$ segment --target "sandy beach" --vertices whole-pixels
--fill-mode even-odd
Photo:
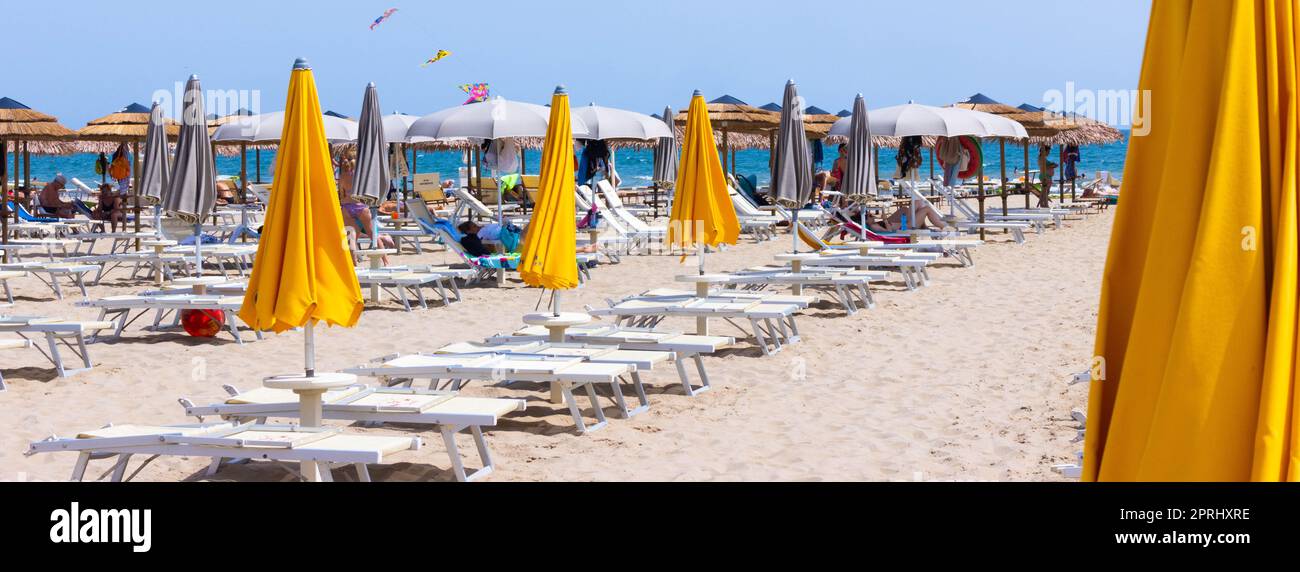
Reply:
[[[524,384],[503,388],[474,383],[466,394],[526,398],[530,406],[487,433],[499,466],[492,481],[802,481],[809,480],[974,481],[1058,480],[1050,465],[1072,461],[1076,428],[1069,411],[1086,404],[1086,385],[1067,387],[1069,376],[1085,368],[1093,341],[1096,307],[1112,216],[1110,212],[1076,220],[1018,246],[998,234],[976,252],[976,266],[965,269],[945,260],[932,268],[933,284],[913,293],[891,283],[875,287],[879,307],[848,318],[839,306],[824,301],[798,318],[804,341],[770,358],[746,345],[705,359],[716,390],[692,399],[684,396],[670,367],[646,376],[653,409],[631,420],[613,419],[608,429],[580,437],[562,407],[549,404],[543,386]],[[297,371],[302,361],[302,335],[293,333],[239,346],[227,335],[211,340],[192,339],[179,331],[152,332],[133,325],[122,339],[92,345],[95,370],[60,380],[35,351],[6,352],[3,370],[10,390],[0,396],[0,480],[58,480],[68,478],[75,455],[22,455],[29,441],[115,423],[187,423],[177,397],[208,403],[223,398],[222,384],[255,388],[263,377]],[[324,329],[319,336],[318,365],[325,370],[350,367],[387,354],[418,352],[510,331],[537,305],[539,293],[512,279],[507,287],[466,287],[464,303],[405,313],[394,303],[368,307],[357,329]],[[566,306],[605,306],[604,300],[659,287],[675,287],[673,276],[694,270],[695,259],[664,255],[624,257],[621,264],[600,266],[588,286],[570,295]],[[358,432],[423,434],[426,446],[372,472],[378,481],[452,480],[450,465],[437,434],[403,427],[351,428]],[[5,313],[94,319],[96,311],[75,307],[76,295],[62,302],[35,279],[14,280],[17,305]],[[709,268],[721,271],[762,264],[791,246],[785,237],[760,244],[749,240],[708,257]],[[200,480],[204,460],[160,458],[139,472],[136,481]],[[217,480],[289,480],[287,472],[265,464],[223,469]],[[148,289],[120,270],[89,290],[91,299]],[[450,252],[399,257],[401,263],[453,263]],[[92,464],[87,480],[100,476],[112,463]],[[665,326],[689,332],[693,324],[683,319]],[[461,447],[473,450],[469,437],[461,435]]]

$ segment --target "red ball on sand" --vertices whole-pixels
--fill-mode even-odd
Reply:
[[[206,338],[215,337],[221,330],[224,324],[224,312],[217,310],[183,310],[181,316],[181,323],[186,332],[193,337]]]

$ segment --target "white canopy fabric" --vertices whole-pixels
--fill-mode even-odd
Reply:
[[[545,137],[550,113],[547,107],[534,104],[512,101],[497,97],[488,101],[445,109],[421,118],[411,126],[407,133],[407,139],[414,142],[423,137],[427,140],[465,138],[484,140],[524,137]],[[571,117],[573,136],[577,138],[590,138],[588,127],[581,117]]]
[[[665,122],[651,116],[631,111],[590,105],[583,107],[575,107],[572,111],[573,116],[581,119],[586,125],[589,132],[587,138],[601,140],[625,139],[644,140],[652,140],[674,137],[674,133],[670,130]]]
[[[382,120],[382,125],[386,141],[390,143],[402,143],[409,142],[407,136],[409,129],[421,117],[412,115],[395,113],[393,114],[385,115]]]
[[[1020,124],[1011,120],[983,112],[954,108],[936,107],[910,103],[901,105],[869,111],[869,125],[872,136],[906,137],[911,136],[954,136],[969,135],[979,137],[1003,137],[1024,138],[1028,135]],[[830,135],[850,136],[851,132],[851,117],[839,119],[832,127]]]
[[[276,142],[280,140],[284,122],[284,112],[273,113],[242,117],[220,126],[213,135],[211,140],[221,142],[242,142],[255,143]],[[357,141],[359,124],[352,120],[327,115],[323,115],[326,138],[330,143],[345,143]]]

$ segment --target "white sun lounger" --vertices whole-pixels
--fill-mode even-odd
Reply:
[[[621,401],[620,378],[634,373],[635,366],[623,363],[589,363],[580,358],[515,355],[413,355],[385,357],[370,365],[347,369],[345,373],[378,379],[383,385],[389,386],[401,384],[408,386],[415,380],[429,379],[431,389],[439,389],[439,382],[446,382],[447,389],[459,390],[464,383],[471,381],[487,381],[498,382],[517,381],[546,383],[558,388],[580,433],[595,432],[608,424],[598,401],[594,384],[607,384],[614,390],[615,400],[626,414],[629,410]],[[573,393],[577,388],[585,388],[597,423],[590,426],[586,424]]]
[[[17,262],[22,260],[24,254],[29,251],[44,251],[46,258],[51,261],[55,261],[56,248],[65,258],[78,252],[79,241],[64,239],[16,239],[0,245],[0,249],[8,254],[12,262]],[[73,249],[70,253],[69,248]]]
[[[120,337],[125,328],[148,312],[155,312],[153,327],[158,328],[162,321],[170,314],[173,318],[173,326],[179,324],[180,314],[185,310],[197,310],[206,312],[223,311],[227,329],[238,344],[243,344],[237,315],[243,304],[243,296],[204,295],[184,294],[167,294],[165,295],[129,295],[109,297],[97,300],[78,302],[79,306],[100,309],[100,321],[107,320],[114,324],[113,338]],[[258,340],[263,339],[261,331],[254,331]]]
[[[750,334],[765,355],[771,355],[780,351],[784,346],[799,342],[799,334],[794,318],[795,313],[800,309],[798,305],[719,297],[702,298],[688,297],[640,297],[611,303],[609,308],[588,308],[589,313],[595,316],[607,316],[615,319],[619,325],[640,328],[655,328],[669,317],[683,317],[701,319],[723,319],[742,331]],[[735,320],[748,320],[751,327],[748,331]]]
[[[211,424],[164,426],[132,425],[111,426],[79,433],[73,438],[52,437],[31,444],[26,454],[75,452],[79,454],[71,476],[71,481],[81,481],[91,460],[116,458],[111,480],[117,482],[130,479],[158,455],[211,458],[207,476],[214,475],[225,459],[256,459],[273,461],[288,469],[284,462],[321,463],[320,478],[325,481],[332,481],[331,468],[335,465],[354,466],[360,481],[370,482],[367,464],[382,464],[389,456],[408,450],[418,450],[422,444],[418,437],[400,437],[349,435],[335,428],[308,428],[290,426],[215,423]],[[130,478],[126,476],[127,465],[134,455],[152,455]]]
[[[599,324],[573,327],[566,330],[566,342],[616,346],[626,350],[641,350],[657,352],[672,352],[675,356],[674,360],[683,389],[688,396],[693,397],[710,389],[710,382],[701,355],[712,354],[735,345],[735,339],[730,337],[689,335],[669,332],[661,332],[640,328],[621,328],[617,326]],[[522,329],[509,336],[495,336],[489,339],[489,343],[512,342],[541,342],[549,340],[550,332],[542,326],[530,326]],[[700,387],[695,387],[691,382],[685,366],[686,361],[694,361],[700,380]]]
[[[770,287],[781,286],[817,289],[828,292],[845,310],[848,315],[855,315],[860,307],[864,309],[871,309],[875,307],[874,297],[869,287],[871,282],[882,280],[888,277],[888,273],[868,271],[805,271],[796,273],[783,270],[773,271],[740,272],[726,275],[729,279],[723,284],[749,292],[761,292]]]
[[[61,301],[64,297],[58,278],[68,278],[81,292],[84,299],[87,295],[85,276],[90,273],[99,271],[100,267],[96,265],[75,263],[57,262],[20,262],[22,263],[0,264],[0,271],[21,271],[38,278],[49,287]]]
[[[637,233],[655,236],[664,236],[668,230],[664,227],[653,227],[647,224],[639,218],[623,204],[615,189],[611,186],[607,180],[602,180],[597,183],[596,188],[601,194],[607,207],[606,213],[612,213],[620,218],[622,222]]]
[[[452,269],[448,267],[417,267],[392,267],[373,270],[367,269],[357,269],[356,274],[362,287],[377,286],[401,302],[406,311],[412,311],[410,296],[413,296],[423,309],[428,309],[427,300],[424,294],[424,288],[430,287],[435,289],[445,306],[461,300],[461,293],[457,279],[468,281],[475,277],[475,271],[467,269]]]
[[[323,397],[323,419],[379,424],[433,425],[440,432],[458,481],[467,482],[483,478],[495,471],[495,465],[482,431],[483,427],[495,426],[501,417],[526,409],[525,400],[465,397],[454,393],[417,389],[377,388],[355,385],[325,393]],[[230,385],[224,385],[229,397],[222,403],[198,407],[190,400],[182,398],[180,402],[188,414],[202,422],[205,417],[217,416],[225,420],[265,423],[266,419],[299,419],[300,411],[297,395],[288,390],[261,388],[242,393]],[[465,471],[464,458],[455,442],[455,435],[467,429],[471,431],[482,467],[472,472]]]
[[[16,316],[0,317],[0,332],[15,333],[27,343],[8,344],[25,348],[35,348],[54,365],[60,377],[68,377],[74,374],[90,370],[93,366],[87,347],[88,343],[87,336],[92,336],[101,330],[111,328],[113,324],[106,322],[71,322],[48,318]],[[82,359],[83,368],[66,368],[59,350],[60,343]],[[42,336],[46,339],[48,352],[31,342],[31,337]]]

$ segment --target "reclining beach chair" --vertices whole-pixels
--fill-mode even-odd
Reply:
[[[446,447],[457,481],[467,482],[485,478],[496,469],[481,428],[495,426],[500,418],[526,408],[525,400],[464,397],[451,392],[390,388],[373,388],[362,385],[355,385],[325,393],[323,397],[323,419],[375,424],[432,425],[439,431]],[[298,396],[289,390],[262,388],[242,392],[229,385],[223,385],[229,396],[224,402],[207,406],[196,406],[191,400],[183,398],[179,400],[188,415],[203,421],[205,417],[216,416],[228,421],[265,423],[268,418],[283,419],[300,419]],[[462,455],[455,441],[456,434],[468,429],[472,435],[480,458],[481,468],[467,473]]]
[[[305,462],[322,464],[320,475],[323,481],[332,481],[331,469],[337,465],[354,467],[360,482],[370,482],[367,464],[382,464],[391,455],[422,447],[419,437],[397,437],[349,435],[336,428],[308,428],[292,426],[214,423],[209,424],[166,426],[131,425],[112,426],[78,433],[72,438],[51,437],[31,444],[25,455],[76,451],[78,458],[71,474],[71,481],[81,481],[91,460],[115,458],[111,480],[116,483],[131,479],[154,458],[165,455],[170,456],[210,458],[211,462],[205,476],[212,476],[218,471],[225,459],[256,459],[272,461],[292,472],[285,462]],[[151,455],[129,478],[125,474],[129,462],[134,455]]]
[[[859,309],[871,309],[875,307],[875,301],[869,283],[887,278],[888,273],[880,272],[847,270],[838,268],[813,271],[790,272],[783,270],[765,270],[745,271],[727,274],[728,280],[724,283],[729,287],[752,292],[761,292],[773,287],[783,286],[821,290],[826,292],[843,307],[847,315],[855,315]]]
[[[8,343],[14,348],[35,348],[49,361],[54,365],[60,377],[66,377],[92,369],[93,365],[88,350],[88,340],[100,331],[112,327],[111,323],[101,321],[91,322],[75,322],[49,318],[21,316],[0,317],[0,332],[15,333],[24,343]],[[60,351],[60,345],[65,346],[82,360],[82,368],[69,368],[65,366]],[[32,342],[32,337],[45,337],[48,352]]]
[[[169,316],[173,317],[172,326],[178,326],[183,311],[192,310],[207,313],[215,318],[215,311],[223,312],[226,328],[238,344],[244,344],[240,331],[238,314],[243,304],[243,296],[228,296],[216,294],[167,294],[163,295],[126,295],[79,302],[79,306],[100,309],[100,320],[112,324],[112,337],[119,338],[127,327],[149,312],[154,312],[153,328],[158,329],[162,321]],[[253,331],[258,340],[264,339],[261,331]]]
[[[452,190],[457,199],[456,207],[452,216],[452,220],[458,223],[475,218],[494,220],[498,219],[496,211],[490,208],[464,188],[453,188]],[[527,223],[527,218],[510,216],[518,208],[518,204],[502,204],[502,211],[506,217],[506,221],[522,226]]]
[[[735,345],[735,338],[720,336],[701,336],[657,331],[639,328],[625,328],[604,324],[594,324],[567,328],[565,342],[570,343],[616,346],[621,349],[672,353],[681,384],[687,396],[694,397],[710,389],[710,382],[701,355],[712,354]],[[488,339],[488,343],[523,342],[549,342],[550,331],[540,326],[524,327],[511,335],[498,335]],[[694,361],[700,380],[700,387],[695,387],[691,382],[685,366],[688,361]]]
[[[343,372],[378,379],[383,386],[405,385],[409,387],[415,380],[430,380],[430,389],[459,390],[465,383],[473,381],[546,383],[561,394],[580,433],[594,432],[606,426],[607,422],[594,388],[595,384],[606,384],[613,390],[616,402],[625,415],[639,411],[627,408],[622,399],[621,378],[629,376],[636,370],[635,366],[625,363],[592,363],[581,358],[500,354],[427,355],[386,356],[370,364],[348,369]],[[597,423],[587,426],[573,393],[577,389],[585,389]],[[638,398],[645,394],[637,382]],[[642,398],[642,408],[648,405]]]
[[[954,226],[959,230],[965,232],[977,232],[981,230],[1005,230],[1011,233],[1014,241],[1018,244],[1023,244],[1025,240],[1024,232],[1035,227],[1033,223],[1022,220],[1000,221],[979,222],[977,213],[974,217],[969,217],[970,211],[961,200],[954,200],[950,199],[950,204],[964,206],[962,216],[965,220],[957,222]],[[912,200],[924,205],[928,206],[936,212],[942,212],[910,182],[904,182],[901,187],[911,196]],[[1043,232],[1041,223],[1036,229],[1039,233]],[[935,184],[937,190],[943,186]]]
[[[0,264],[0,272],[9,271],[24,272],[39,279],[51,289],[59,300],[65,299],[59,281],[60,277],[68,279],[81,291],[83,298],[87,296],[85,276],[93,272],[98,272],[101,267],[97,265],[65,262],[19,262],[21,263]]]
[[[356,274],[362,287],[376,286],[401,302],[406,311],[412,311],[410,298],[412,295],[424,310],[428,308],[427,300],[424,294],[424,288],[430,287],[435,289],[444,306],[461,300],[461,293],[457,279],[468,281],[473,279],[476,274],[474,270],[445,267],[417,266],[404,266],[378,269],[357,269]]]
[[[750,336],[766,356],[777,353],[786,345],[797,343],[801,339],[793,316],[801,308],[795,304],[768,302],[758,300],[718,297],[698,298],[692,294],[683,296],[645,296],[610,302],[610,308],[587,308],[592,316],[607,316],[613,318],[618,325],[636,328],[656,328],[669,317],[695,318],[698,322],[710,319],[722,319]],[[736,321],[748,321],[751,329],[747,330]],[[708,332],[696,332],[704,335]]]

